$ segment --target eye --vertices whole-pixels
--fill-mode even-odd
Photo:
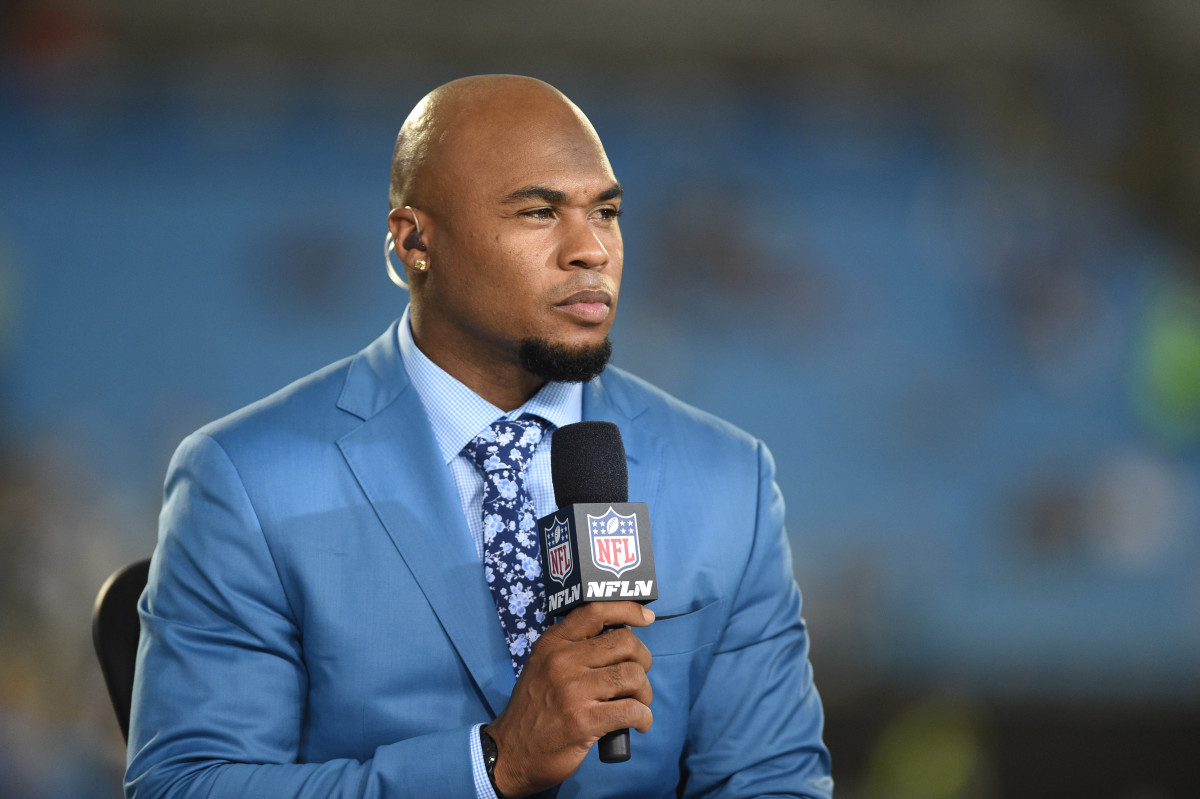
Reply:
[[[541,220],[548,220],[553,218],[554,214],[554,210],[549,207],[541,207],[524,211],[521,215],[529,218]]]
[[[607,207],[603,208],[597,209],[596,214],[604,221],[614,221],[622,215],[622,211],[618,208]]]

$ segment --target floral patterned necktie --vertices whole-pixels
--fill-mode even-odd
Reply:
[[[498,419],[465,447],[484,476],[484,493],[482,506],[485,576],[496,606],[515,672],[519,676],[534,642],[546,627],[545,596],[534,507],[525,482],[525,473],[534,450],[543,437],[543,421],[526,414],[516,421]]]

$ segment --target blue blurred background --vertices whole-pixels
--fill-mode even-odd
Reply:
[[[792,3],[556,2],[206,2],[4,0],[0,15],[0,797],[117,797],[124,751],[91,650],[89,612],[97,587],[114,568],[152,551],[164,469],[175,444],[191,430],[366,344],[402,311],[407,296],[387,281],[381,260],[394,133],[415,101],[435,85],[467,73],[503,71],[534,75],[561,87],[594,121],[627,194],[625,275],[614,362],[762,437],[776,454],[841,798],[1079,797],[1153,799],[1200,796],[1200,46],[1200,4],[1185,0]]]

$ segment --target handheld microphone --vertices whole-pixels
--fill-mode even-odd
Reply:
[[[647,505],[643,502],[628,503],[628,477],[624,447],[618,426],[607,422],[579,422],[554,430],[551,451],[552,478],[558,511],[538,520],[544,574],[549,576],[546,583],[548,613],[561,616],[584,602],[632,600],[643,604],[658,599]],[[599,757],[603,763],[622,762],[631,758],[628,728],[609,732],[599,740]]]

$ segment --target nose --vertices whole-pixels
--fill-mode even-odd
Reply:
[[[582,268],[593,269],[605,266],[609,261],[609,252],[602,242],[598,231],[584,218],[564,220],[564,238],[560,252],[560,265],[564,268]]]

